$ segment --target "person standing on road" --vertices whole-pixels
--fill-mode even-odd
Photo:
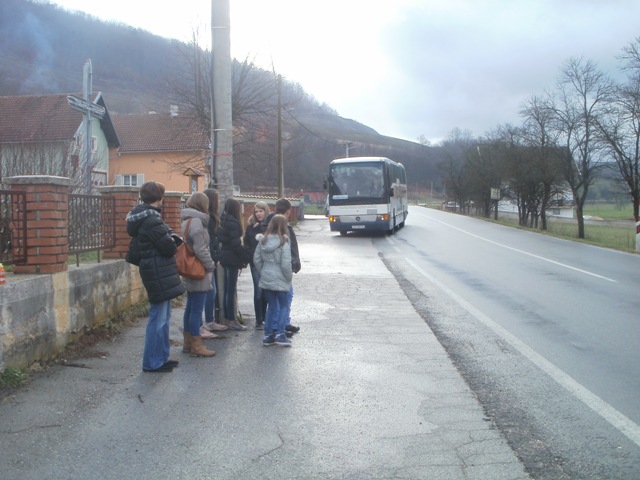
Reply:
[[[301,269],[301,263],[299,253],[298,245],[295,233],[292,227],[288,224],[288,234],[291,246],[291,255],[292,269],[293,273],[298,273]],[[285,218],[289,219],[291,208],[291,202],[285,198],[279,198],[275,204],[275,211],[268,215],[264,222],[267,226],[275,214],[278,214],[285,216]],[[286,307],[286,326],[285,328],[287,336],[291,337],[295,333],[300,332],[300,327],[291,324],[291,319],[290,315],[292,302],[294,294],[293,285],[288,294],[288,301]]]
[[[207,230],[209,234],[210,242],[209,247],[210,253],[215,265],[212,277],[212,290],[207,293],[205,304],[205,329],[211,332],[224,331],[229,327],[220,323],[220,310],[217,306],[221,303],[218,297],[221,293],[221,289],[218,286],[218,264],[220,260],[220,252],[219,229],[220,225],[219,208],[219,195],[216,189],[208,188],[203,193],[209,198],[209,221],[207,226]]]
[[[146,329],[142,366],[144,372],[170,372],[178,365],[178,361],[170,360],[169,325],[171,314],[171,300],[185,293],[185,288],[179,276],[174,256],[178,245],[182,241],[163,221],[161,215],[162,200],[165,192],[164,186],[156,182],[146,182],[141,186],[139,195],[142,203],[135,206],[127,216],[127,232],[131,237],[135,237],[135,252],[139,260],[139,272],[148,297],[149,305],[149,317]]]
[[[208,349],[204,344],[201,334],[203,313],[207,294],[212,290],[212,277],[215,266],[209,251],[209,235],[207,229],[209,218],[209,199],[203,192],[195,192],[188,200],[181,214],[182,222],[181,228],[184,236],[184,240],[204,266],[205,270],[205,277],[201,281],[183,277],[187,292],[187,299],[183,319],[183,330],[184,338],[183,351],[190,352],[192,357],[209,357],[215,355],[215,351]],[[210,337],[216,334],[209,333]]]
[[[292,345],[285,332],[287,313],[288,294],[292,287],[291,246],[287,232],[288,221],[284,215],[275,215],[271,219],[264,235],[258,234],[258,241],[253,260],[259,275],[259,287],[264,291],[268,301],[266,317],[264,328],[263,345],[268,346],[274,344],[287,347]]]
[[[221,233],[220,237],[221,247],[220,261],[224,270],[223,310],[225,322],[229,329],[241,331],[246,330],[245,326],[239,323],[236,319],[237,310],[236,306],[237,284],[239,271],[249,263],[246,251],[242,244],[242,228],[241,205],[238,200],[230,198],[226,200],[221,222]]]
[[[250,261],[250,267],[253,283],[255,322],[255,329],[262,329],[264,321],[266,309],[266,302],[263,291],[259,286],[259,274],[253,262],[253,256],[255,252],[258,240],[256,235],[265,233],[266,225],[263,223],[269,211],[269,206],[264,201],[260,201],[255,204],[253,213],[249,219],[247,227],[244,236],[243,243],[248,252],[248,256]]]

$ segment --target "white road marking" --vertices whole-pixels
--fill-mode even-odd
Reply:
[[[609,282],[618,283],[618,281],[598,274],[569,265],[544,257],[496,242],[472,233],[436,219],[430,218],[431,221],[434,221],[468,235],[478,239],[512,251],[538,259],[568,269],[587,275],[589,275]]]
[[[638,446],[640,446],[640,427],[627,417],[564,372],[479,310],[434,277],[426,272],[412,261],[407,259],[407,262],[428,280],[434,284],[476,318],[492,330],[533,363],[546,373],[578,399],[594,411]]]

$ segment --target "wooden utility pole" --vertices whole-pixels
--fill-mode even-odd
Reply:
[[[230,15],[229,0],[211,0],[211,9],[212,42],[211,51],[212,80],[211,91],[211,163],[210,168],[212,184],[219,192],[222,205],[225,200],[233,195],[233,141],[232,118],[232,78],[230,48]]]

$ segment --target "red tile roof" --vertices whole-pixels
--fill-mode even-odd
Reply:
[[[147,152],[196,151],[209,149],[209,140],[206,130],[196,121],[195,117],[184,115],[157,114],[131,115],[115,115],[110,116],[121,144],[119,149],[120,153]]]
[[[17,142],[31,142],[69,140],[73,138],[83,119],[82,113],[75,110],[68,104],[66,93],[58,95],[16,96],[0,96],[0,143]]]

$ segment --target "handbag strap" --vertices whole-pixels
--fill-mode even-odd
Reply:
[[[192,254],[194,253],[192,248],[189,246],[187,241],[190,224],[193,217],[192,217],[187,220],[187,222],[186,227],[184,235],[184,242],[186,247],[188,251]]]

